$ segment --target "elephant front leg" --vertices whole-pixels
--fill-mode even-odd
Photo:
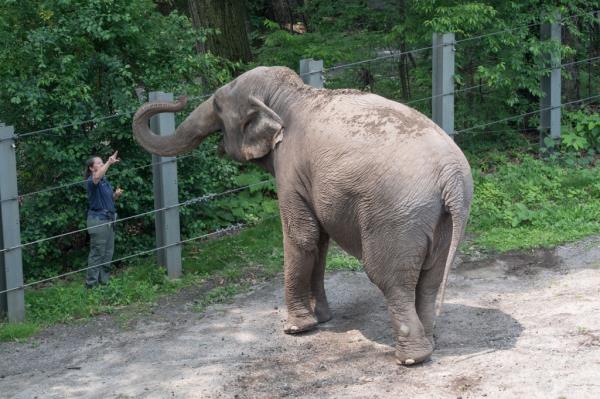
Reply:
[[[318,248],[315,246],[313,250],[304,249],[298,245],[291,239],[284,234],[284,272],[285,296],[288,312],[288,318],[284,328],[284,333],[293,334],[311,330],[318,324],[318,320],[311,306],[311,282],[313,270],[319,253]]]
[[[311,306],[319,323],[323,323],[331,320],[332,316],[328,303],[324,286],[324,278],[327,254],[329,242],[329,237],[323,230],[320,235],[318,251],[318,255],[312,272],[311,281]]]

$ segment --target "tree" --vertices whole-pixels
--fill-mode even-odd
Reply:
[[[304,4],[304,0],[270,0],[270,7],[275,21],[291,32],[293,32],[293,25],[301,21],[306,27],[306,19],[304,14],[300,11]]]
[[[135,89],[158,90],[193,96],[207,93],[231,79],[232,64],[208,54],[196,54],[193,43],[203,39],[203,32],[193,29],[187,17],[177,13],[161,16],[151,0],[18,0],[0,2],[0,121],[14,126],[17,134],[53,127],[60,127],[17,140],[19,193],[26,193],[81,180],[85,160],[93,154],[104,157],[117,149],[123,161],[110,178],[113,184],[124,188],[128,194],[119,205],[120,215],[132,215],[154,207],[149,187],[151,168],[135,168],[149,163],[151,157],[132,140],[131,113],[140,105]],[[85,227],[86,192],[80,185],[71,184],[62,189],[24,197],[21,206],[22,241],[26,242]],[[78,234],[28,247],[23,251],[26,277],[44,276],[82,266],[83,260],[72,255],[85,246],[85,234]],[[197,150],[194,159],[202,158],[203,168],[197,168],[195,163],[182,161],[180,165],[180,194],[184,197],[204,194],[201,190],[216,191],[227,187],[238,170],[235,165],[217,158],[214,149],[207,145]],[[152,219],[140,217],[119,226],[130,234],[121,236],[117,251],[126,254],[152,241]],[[207,217],[198,217],[200,230],[211,222]],[[182,214],[207,210],[187,208]],[[200,100],[190,100],[191,108]],[[93,119],[97,122],[81,123]]]
[[[214,30],[214,32],[208,36],[206,43],[206,48],[215,54],[233,61],[249,62],[252,58],[247,26],[247,15],[244,0],[189,0],[190,6],[189,8],[194,26],[198,24],[205,29]]]

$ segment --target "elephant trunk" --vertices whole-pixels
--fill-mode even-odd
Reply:
[[[165,112],[177,112],[183,109],[187,102],[187,98],[181,96],[177,102],[150,102],[141,106],[134,115],[132,125],[134,135],[139,144],[151,153],[162,156],[174,156],[191,150],[197,146],[211,133],[220,129],[220,121],[213,109],[212,97],[198,106],[177,128],[173,134],[168,136],[157,136],[148,126],[150,118],[154,115]]]

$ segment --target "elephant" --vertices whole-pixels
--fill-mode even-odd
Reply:
[[[189,114],[171,136],[157,136],[148,126],[150,116],[163,112],[181,111],[188,101],[183,96],[174,102],[150,102],[142,105],[134,115],[132,125],[135,138],[146,151],[162,156],[173,156],[192,150],[213,132],[222,132],[221,147],[235,161],[256,163],[273,175],[276,182],[284,245],[284,284],[287,319],[284,325],[284,333],[295,334],[310,330],[332,318],[324,286],[325,261],[330,239],[334,240],[343,250],[360,260],[368,277],[383,293],[388,307],[395,340],[395,355],[398,365],[413,365],[429,359],[434,349],[434,319],[440,312],[449,271],[465,231],[473,193],[473,185],[470,166],[463,153],[451,138],[431,120],[416,110],[374,94],[348,89],[333,90],[313,88],[305,84],[295,72],[285,67],[258,67],[244,73],[219,89]]]

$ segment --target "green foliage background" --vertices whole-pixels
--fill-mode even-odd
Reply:
[[[540,78],[548,72],[540,54],[560,50],[562,64],[600,56],[600,35],[597,0],[534,1],[462,0],[306,0],[290,13],[306,22],[307,33],[295,35],[270,18],[271,0],[246,0],[255,60],[245,65],[196,51],[196,43],[220,32],[192,27],[187,11],[187,0],[2,0],[0,4],[0,121],[15,126],[17,135],[63,125],[17,140],[19,193],[37,193],[21,197],[22,243],[85,227],[86,193],[81,183],[86,158],[94,154],[105,158],[117,149],[123,161],[108,172],[111,183],[126,190],[117,207],[121,218],[153,209],[151,157],[132,140],[131,115],[151,90],[191,96],[189,107],[177,115],[177,123],[210,92],[255,65],[284,65],[296,70],[301,58],[323,59],[326,68],[414,49],[421,51],[329,71],[325,76],[327,88],[357,88],[409,104],[430,116],[432,32],[456,31],[456,65],[455,128],[459,130],[539,109]],[[553,245],[600,232],[600,118],[597,100],[563,108],[562,142],[544,141],[544,148],[539,145],[537,114],[471,130],[455,137],[471,162],[475,191],[465,250],[503,251]],[[127,305],[136,314],[150,306],[159,296],[192,284],[208,286],[197,301],[198,310],[232,295],[258,280],[280,272],[283,254],[277,209],[274,184],[270,181],[238,193],[181,208],[182,238],[193,237],[240,221],[259,224],[236,235],[204,243],[192,242],[184,246],[184,278],[172,281],[149,258],[136,258],[105,287],[88,292],[77,274],[47,287],[26,291],[27,324],[0,324],[0,341],[29,336],[42,326],[120,310]],[[178,162],[180,201],[270,179],[264,172],[216,156],[216,135]],[[87,251],[85,232],[24,248],[24,262],[27,281],[51,276],[85,266]],[[599,94],[600,78],[597,60],[563,68],[563,102]],[[154,221],[151,215],[119,224],[116,258],[154,247]],[[563,45],[558,48],[539,40],[539,22],[550,21],[557,9],[563,17]],[[328,270],[360,270],[360,263],[332,245],[327,262]],[[48,191],[44,189],[65,184],[65,189]],[[126,310],[119,317],[129,317]]]
[[[154,209],[151,167],[140,168],[152,162],[151,156],[133,141],[131,130],[131,114],[146,98],[139,99],[135,90],[171,92],[192,97],[187,110],[178,115],[178,123],[202,98],[193,98],[209,92],[232,79],[240,66],[208,54],[196,54],[194,42],[206,40],[206,32],[192,29],[189,18],[174,12],[166,16],[159,13],[151,0],[53,0],[44,1],[2,1],[0,10],[0,120],[16,127],[17,135],[57,125],[78,124],[25,137],[17,141],[19,193],[27,193],[82,180],[86,159],[94,154],[105,158],[117,149],[122,162],[109,170],[109,179],[114,187],[122,187],[126,192],[117,206],[120,218]],[[22,243],[85,227],[86,195],[83,185],[75,184],[62,189],[23,197],[21,207]],[[216,137],[179,162],[180,199],[184,200],[236,186],[242,180],[253,182],[263,180],[267,175],[254,171],[245,179],[238,176],[243,170],[239,165],[216,156]],[[24,248],[25,275],[29,278],[43,277],[85,266],[86,234],[82,233]],[[248,192],[237,201],[224,199],[206,206],[193,206],[182,208],[183,237],[201,233],[262,212],[262,192],[271,192],[269,186],[255,191],[250,202]],[[153,215],[120,224],[115,258],[153,245]],[[117,114],[117,117],[86,123],[79,122]]]
[[[539,22],[550,19],[557,8],[564,17],[561,62],[566,63],[599,55],[600,41],[598,18],[589,12],[598,8],[597,2],[588,0],[545,2],[532,1],[396,0],[305,1],[294,13],[305,17],[307,33],[294,35],[267,17],[268,0],[247,0],[255,62],[244,66],[209,54],[196,53],[195,44],[218,32],[192,28],[189,17],[174,10],[161,14],[152,0],[4,0],[0,5],[0,120],[16,127],[16,134],[77,123],[20,139],[17,143],[19,193],[28,193],[67,183],[74,183],[63,189],[23,197],[21,205],[22,243],[85,227],[86,196],[81,181],[85,160],[94,153],[105,158],[117,149],[123,161],[108,172],[111,183],[126,190],[118,206],[120,218],[153,209],[150,156],[133,141],[130,126],[132,112],[145,100],[148,92],[157,90],[192,96],[187,110],[178,114],[178,123],[205,95],[254,65],[285,65],[296,70],[300,58],[323,59],[326,67],[373,58],[391,51],[430,47],[434,31],[456,31],[456,90],[468,89],[456,94],[456,130],[539,109],[539,79],[548,71],[540,55],[554,45],[539,41]],[[536,114],[460,134],[456,139],[472,161],[477,184],[484,198],[494,189],[504,194],[487,204],[475,204],[472,228],[481,237],[503,222],[507,229],[534,228],[539,218],[548,225],[552,212],[538,209],[549,206],[572,178],[592,179],[600,148],[600,124],[596,105],[591,103],[577,111],[564,110],[563,141],[556,151],[573,154],[555,161],[565,170],[553,190],[536,205],[521,197],[523,191],[502,185],[514,179],[531,179],[550,163],[539,159]],[[354,87],[407,103],[429,115],[431,94],[431,49],[327,72],[325,85],[330,88]],[[179,163],[179,199],[183,200],[269,179],[265,173],[216,156],[217,137],[213,137]],[[275,189],[272,183],[206,203],[181,208],[183,237],[190,237],[240,221],[255,221],[276,211]],[[87,249],[85,232],[28,247],[23,251],[27,279],[45,277],[84,266]],[[600,84],[597,62],[563,69],[563,101],[595,95]],[[153,219],[151,215],[120,224],[116,257],[153,247]],[[585,201],[597,200],[597,191],[585,188]],[[505,249],[514,244],[501,245],[482,238],[480,244]],[[523,165],[535,165],[530,174],[522,173]],[[482,172],[493,159],[494,173]],[[577,168],[566,164],[564,159],[576,159]],[[111,118],[81,122],[106,116]],[[461,40],[484,35],[476,40]]]

